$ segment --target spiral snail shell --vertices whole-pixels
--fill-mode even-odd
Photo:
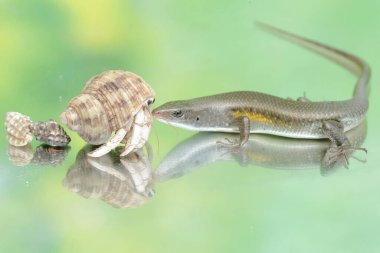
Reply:
[[[50,119],[49,121],[45,122],[35,122],[31,123],[30,128],[31,133],[35,136],[36,140],[40,141],[50,146],[63,147],[67,145],[71,140],[62,127],[56,122]]]
[[[78,135],[88,143],[98,145],[107,143],[88,155],[96,157],[104,155],[114,148],[122,141],[129,147],[127,151],[121,155],[125,155],[143,146],[149,133],[151,119],[149,105],[153,103],[155,94],[153,90],[142,78],[135,74],[127,71],[119,70],[109,70],[95,76],[88,81],[79,96],[75,97],[70,101],[66,110],[62,113],[60,117],[63,123],[67,125],[70,129],[78,133]],[[143,115],[144,120],[143,125],[146,123],[143,133],[138,131],[133,131],[133,129],[138,128],[135,124],[136,115]],[[139,139],[138,143],[128,143],[129,140],[136,139],[136,135],[145,137]],[[107,142],[111,134],[116,131],[116,135]],[[130,135],[131,131],[133,136]]]

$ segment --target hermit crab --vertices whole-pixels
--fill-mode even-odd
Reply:
[[[150,106],[155,100],[155,95],[153,90],[142,78],[135,74],[127,71],[119,70],[109,70],[95,76],[88,81],[79,96],[73,98],[69,103],[68,107],[60,116],[61,120],[72,130],[76,132],[88,143],[101,146],[87,155],[94,157],[99,157],[109,152],[121,143],[125,143],[125,148],[121,155],[124,156],[143,147],[149,136],[152,119],[151,120]],[[113,132],[115,132],[114,136],[110,139]]]

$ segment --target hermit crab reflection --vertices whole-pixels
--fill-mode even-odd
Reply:
[[[67,173],[66,177],[63,182],[64,187],[86,198],[99,198],[111,205],[120,208],[128,208],[137,207],[143,204],[154,194],[151,169],[151,163],[141,150],[121,158],[117,151],[113,151],[101,157],[96,158],[88,156],[87,153],[93,151],[96,147],[87,145],[81,149],[77,155],[75,164],[71,166]]]
[[[200,167],[209,164],[222,160],[237,160],[241,166],[252,164],[268,168],[287,169],[306,169],[319,168],[322,175],[328,174],[332,171],[340,167],[346,166],[346,157],[331,155],[330,144],[328,140],[304,140],[294,139],[265,135],[251,135],[248,143],[244,148],[236,149],[230,149],[217,145],[216,142],[227,138],[231,138],[232,134],[214,133],[199,133],[180,143],[172,149],[166,157],[159,164],[154,174],[155,180],[162,181],[178,177],[191,172]],[[367,131],[366,121],[359,126],[347,133],[347,137],[354,147],[360,147],[365,139]],[[351,156],[354,150],[349,155]]]
[[[15,166],[21,167],[26,165],[31,164],[42,166],[57,166],[63,162],[67,156],[68,152],[69,152],[70,148],[69,146],[61,147],[54,147],[44,144],[37,147],[34,152],[32,145],[28,144],[24,146],[17,146],[9,145],[7,152],[9,159]]]

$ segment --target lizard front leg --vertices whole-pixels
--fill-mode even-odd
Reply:
[[[327,168],[331,167],[335,167],[337,163],[343,163],[346,168],[348,167],[349,163],[349,158],[352,153],[357,150],[363,151],[367,153],[367,149],[358,147],[353,147],[344,132],[344,128],[341,122],[334,120],[328,120],[323,122],[322,123],[322,131],[325,136],[331,141],[331,146],[327,150],[325,155],[322,161],[322,167]]]
[[[243,147],[248,141],[250,134],[250,121],[248,117],[242,117],[237,120],[240,137],[239,139],[235,140],[231,140],[227,138],[226,139],[225,138],[226,142],[220,141],[217,142],[217,144],[225,146],[234,147]]]

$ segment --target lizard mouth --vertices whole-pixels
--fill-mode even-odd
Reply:
[[[152,117],[163,122],[167,122],[167,119],[171,118],[170,117],[170,113],[165,111],[161,110],[154,109],[152,112]]]
[[[158,110],[153,110],[152,113],[152,117],[162,122],[169,124],[169,122],[167,121],[165,116],[164,113]]]

